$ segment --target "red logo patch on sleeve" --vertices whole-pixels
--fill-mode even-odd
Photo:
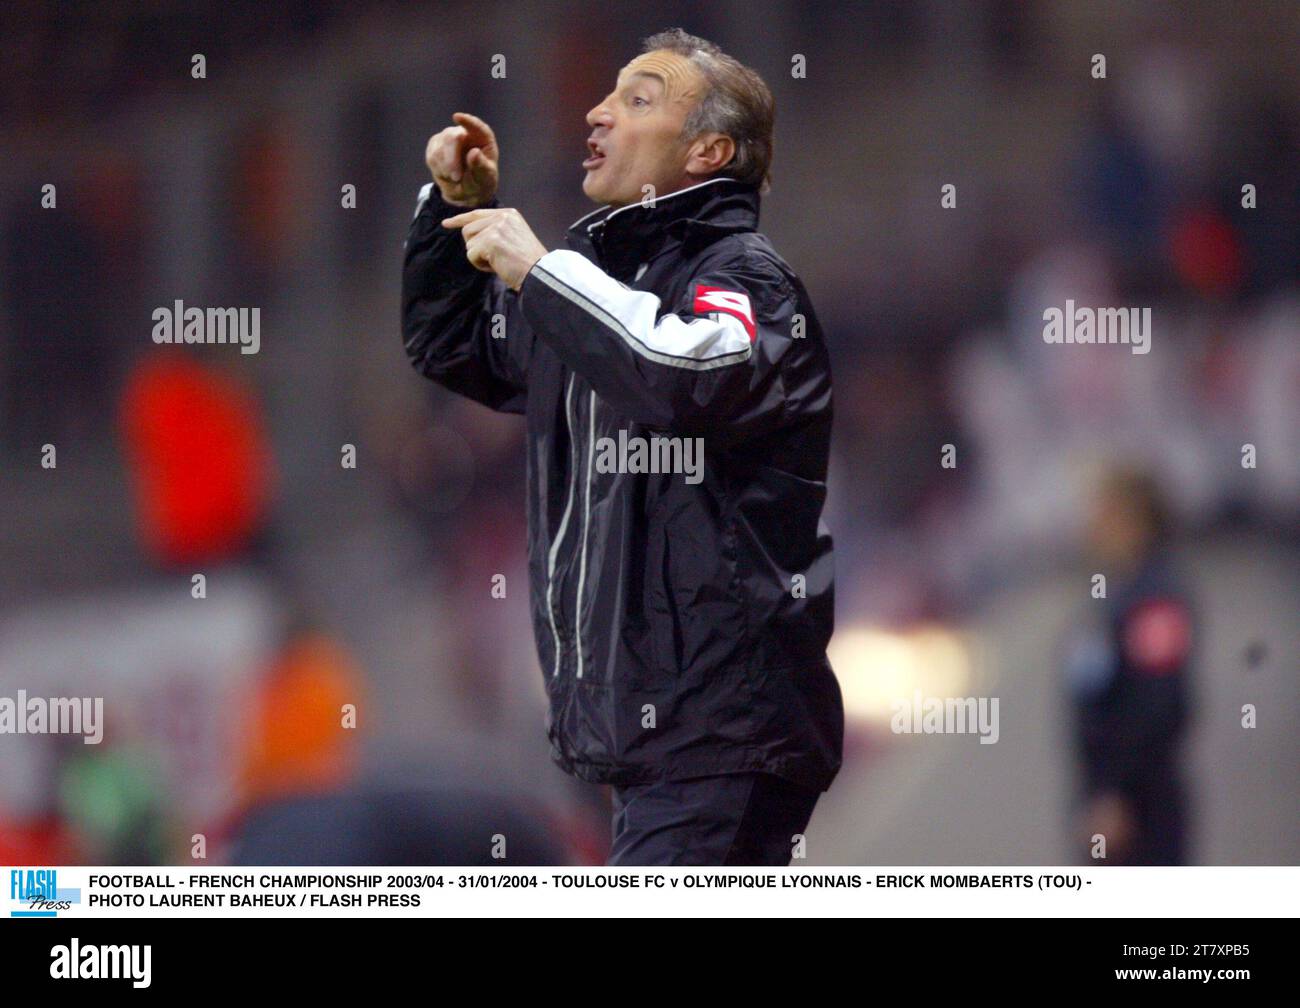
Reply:
[[[739,319],[743,323],[751,343],[755,338],[755,321],[750,299],[746,294],[717,287],[697,285],[694,298],[693,311],[697,314],[704,315],[720,312],[729,314]]]
[[[1123,630],[1123,643],[1131,664],[1139,673],[1159,677],[1176,672],[1189,656],[1191,649],[1191,619],[1186,609],[1175,601],[1157,598],[1140,603],[1127,618]]]

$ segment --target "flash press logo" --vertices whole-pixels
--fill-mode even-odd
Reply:
[[[70,909],[71,904],[81,902],[79,888],[58,889],[57,869],[10,869],[10,904],[18,903],[19,909],[10,908],[11,917],[57,917],[58,911]]]
[[[148,988],[151,983],[151,945],[83,945],[75,938],[67,945],[55,945],[51,947],[50,976],[55,979],[130,979],[134,988]]]

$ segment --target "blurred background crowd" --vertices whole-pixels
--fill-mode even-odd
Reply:
[[[463,109],[491,122],[502,145],[502,195],[552,248],[579,215],[585,117],[648,34],[676,24],[714,41],[765,76],[777,99],[776,163],[760,226],[806,282],[831,345],[837,413],[827,521],[837,544],[837,630],[831,653],[847,702],[845,767],[811,823],[808,861],[818,864],[1051,864],[1087,860],[1086,834],[1148,834],[1147,859],[1159,863],[1296,864],[1300,421],[1300,8],[1293,4],[700,0],[654,4],[310,2],[13,2],[0,10],[0,696],[104,696],[106,740],[0,735],[0,863],[190,864],[201,834],[208,863],[490,863],[492,836],[505,835],[509,863],[600,863],[608,846],[607,796],[550,764],[527,595],[521,422],[436,389],[406,363],[397,322],[402,241],[422,183],[424,141]],[[261,307],[261,349],[153,345],[151,312],[180,298],[188,305]],[[1152,308],[1151,351],[1044,343],[1043,310],[1078,305]],[[893,703],[924,695],[1000,697],[1000,740],[891,732]],[[1102,762],[1121,804],[1092,806]],[[1092,597],[1093,572],[1115,574],[1106,604]],[[1146,605],[1176,595],[1177,614]]]

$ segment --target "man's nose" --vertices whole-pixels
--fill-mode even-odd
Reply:
[[[612,126],[612,114],[609,110],[608,103],[608,99],[601,102],[587,113],[586,120],[589,127],[594,128],[602,125],[608,128]]]

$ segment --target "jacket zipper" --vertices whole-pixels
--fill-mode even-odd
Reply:
[[[554,640],[555,660],[552,677],[558,676],[561,663],[561,653],[560,638],[556,623],[554,606],[552,600],[555,566],[559,548],[564,538],[572,507],[576,484],[577,442],[575,436],[575,425],[571,415],[572,396],[575,374],[571,371],[565,399],[565,417],[571,444],[571,460],[568,498],[555,539],[551,546],[548,557],[547,592],[546,597],[548,616]]]
[[[577,592],[575,599],[575,637],[577,653],[576,678],[581,679],[583,672],[583,652],[581,642],[581,603],[583,599],[586,569],[587,547],[590,518],[590,503],[594,454],[595,412],[595,394],[594,389],[590,391],[589,408],[589,430],[583,516],[579,576]]]

